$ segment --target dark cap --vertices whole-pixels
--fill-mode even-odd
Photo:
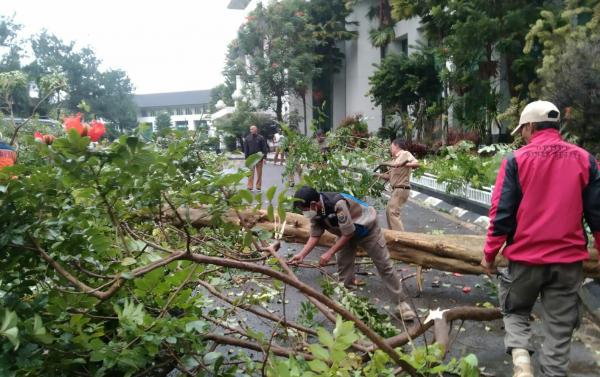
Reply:
[[[320,197],[319,196],[319,192],[313,188],[309,186],[304,186],[297,190],[294,196],[296,200],[294,203],[294,207],[301,208],[305,208],[309,207],[310,203],[314,201],[315,202],[319,201]]]

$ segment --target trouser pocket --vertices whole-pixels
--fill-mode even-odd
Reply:
[[[498,278],[498,295],[499,303],[502,313],[505,314],[510,313],[510,301],[509,299],[512,281],[508,275],[508,271],[506,270],[499,273]]]
[[[539,294],[543,271],[540,267],[526,265],[514,262],[509,262],[509,268],[499,273],[499,298],[501,309],[504,314],[514,314],[529,315]]]

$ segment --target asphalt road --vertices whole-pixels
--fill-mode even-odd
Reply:
[[[414,278],[408,278],[404,282],[406,292],[412,297],[411,302],[420,316],[426,316],[429,309],[482,305],[487,302],[497,305],[495,284],[486,277],[472,276],[465,276],[434,270],[424,271],[424,291],[418,296]],[[479,365],[485,367],[485,372],[495,376],[512,376],[512,365],[510,357],[504,353],[503,339],[504,333],[502,320],[490,322],[476,322],[454,323],[453,330],[450,336],[451,342],[449,357],[460,357],[473,352],[478,357]],[[441,213],[410,200],[402,210],[402,219],[407,231],[414,232],[456,234],[481,234],[485,231],[471,224],[461,222],[447,214]],[[361,265],[358,271],[360,278],[365,280],[367,284],[357,290],[358,294],[369,297],[383,312],[391,310],[389,297],[372,265]],[[579,377],[598,376],[600,354],[595,356],[581,341],[575,340],[572,345],[570,375]],[[268,308],[282,315],[284,309],[282,303],[286,302],[285,311],[289,317],[299,314],[304,297],[292,288],[286,290],[286,298],[272,303]],[[283,180],[281,175],[282,167],[269,163],[264,167],[263,192],[271,186],[278,186],[278,191],[284,188]],[[300,268],[295,270],[299,279],[320,290],[323,277],[317,269]],[[284,244],[279,252],[289,258],[301,249],[303,245],[297,244]],[[533,324],[533,342],[539,347],[543,340],[538,319]],[[414,273],[415,267],[397,262],[396,269],[404,277]],[[317,262],[324,249],[319,248],[306,258],[307,262]],[[245,319],[258,328],[266,329],[261,321],[249,317]],[[380,225],[386,227],[385,217],[380,210]],[[318,319],[323,326],[330,327],[324,318],[319,315]],[[462,292],[464,287],[470,287],[471,291],[467,293]],[[421,336],[416,343],[423,344],[424,340]],[[335,273],[334,267],[330,267],[328,273]],[[427,342],[432,342],[431,333],[427,337]],[[410,346],[406,346],[405,351],[410,352]],[[533,316],[539,318],[536,309]],[[400,323],[394,322],[401,329]]]

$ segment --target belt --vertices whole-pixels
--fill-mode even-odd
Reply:
[[[397,185],[399,186],[394,186],[395,190],[396,188],[410,190],[411,188],[410,186],[406,185]]]

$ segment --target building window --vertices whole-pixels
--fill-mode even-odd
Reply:
[[[197,130],[206,135],[208,135],[209,128],[208,126],[208,122],[205,120],[195,120],[194,123],[194,129]]]
[[[176,121],[175,124],[176,129],[181,130],[188,130],[188,122],[186,121]]]
[[[184,109],[180,107],[181,108],[178,108],[176,109],[177,115],[184,115]]]
[[[399,37],[393,42],[397,51],[405,55],[405,56],[408,55],[408,36],[409,35],[405,34]]]
[[[143,117],[147,117],[148,115],[147,111],[144,109],[142,110],[141,111],[141,116]]]
[[[188,107],[185,108],[186,114],[187,115],[192,115],[193,113],[193,112],[192,108]]]

